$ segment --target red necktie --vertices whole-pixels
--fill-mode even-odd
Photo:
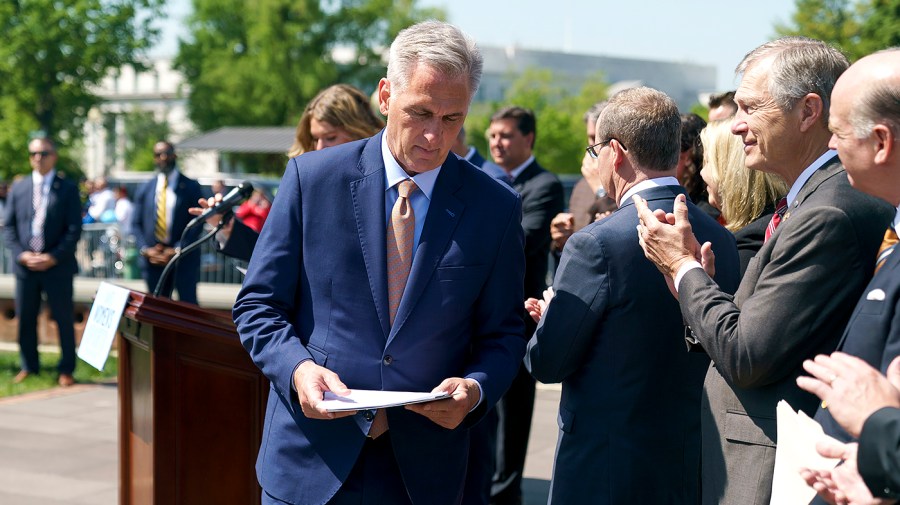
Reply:
[[[767,242],[780,224],[787,209],[787,198],[782,198],[778,203],[775,211],[766,229],[764,242]]]

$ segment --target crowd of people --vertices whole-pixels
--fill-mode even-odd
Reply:
[[[483,60],[476,44],[455,26],[431,20],[402,30],[391,46],[387,74],[377,83],[377,114],[361,91],[342,83],[325,89],[310,102],[297,125],[296,139],[275,200],[257,192],[234,213],[207,216],[220,252],[251,262],[232,312],[242,343],[272,385],[257,470],[263,503],[522,504],[522,478],[537,381],[563,384],[549,503],[638,503],[769,504],[778,440],[775,407],[782,400],[820,422],[829,437],[817,446],[821,455],[842,460],[837,467],[804,469],[801,475],[823,503],[886,504],[900,497],[900,255],[893,256],[900,214],[900,49],[885,49],[851,65],[839,49],[803,36],[782,38],[753,49],[738,65],[739,88],[711,98],[709,120],[683,113],[666,93],[646,87],[627,89],[597,103],[584,114],[587,142],[579,180],[566,203],[560,180],[536,161],[537,116],[513,103],[492,115],[487,131],[490,161],[466,143],[463,123],[480,80]],[[33,175],[12,186],[6,205],[4,235],[15,256],[23,377],[39,370],[34,321],[42,290],[61,329],[60,384],[71,383],[74,342],[69,334],[74,248],[81,226],[77,188],[55,174],[55,146],[49,138],[29,143]],[[130,223],[141,252],[148,288],[153,289],[165,264],[200,232],[185,225],[223,197],[202,198],[199,184],[178,170],[174,145],[163,140],[154,146],[157,175],[136,192]],[[326,393],[345,397],[351,389],[446,392],[447,399],[398,407],[334,413],[321,406]],[[161,293],[195,303],[199,255],[184,257]],[[119,219],[118,198],[98,180],[84,220]]]

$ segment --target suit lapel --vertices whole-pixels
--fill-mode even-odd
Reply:
[[[800,190],[795,200],[792,205],[785,214],[784,220],[789,219],[792,211],[801,205],[810,195],[814,193],[819,186],[827,180],[844,172],[843,167],[837,155],[835,156],[814,172]]]
[[[448,156],[437,179],[420,239],[414,258],[407,284],[395,317],[395,323],[390,335],[391,339],[403,324],[417,303],[447,248],[448,243],[453,235],[466,205],[456,197],[455,193],[461,185],[459,162],[455,156]]]
[[[358,165],[363,177],[350,183],[350,188],[359,239],[371,291],[385,340],[387,340],[390,329],[389,316],[389,305],[387,291],[386,229],[384,204],[385,196],[385,171],[381,151],[382,134],[378,134],[366,143]]]

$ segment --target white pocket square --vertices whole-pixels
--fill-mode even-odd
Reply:
[[[875,289],[866,294],[866,300],[883,301],[885,298],[885,292],[881,289]]]

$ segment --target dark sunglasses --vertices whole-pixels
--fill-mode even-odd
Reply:
[[[153,155],[154,157],[159,158],[165,156],[169,157],[174,155],[174,151],[164,151],[162,152],[154,152]]]
[[[48,155],[54,154],[54,151],[51,151],[46,150],[42,151],[29,151],[29,155],[30,157],[34,157],[39,155],[43,157],[50,156]]]

